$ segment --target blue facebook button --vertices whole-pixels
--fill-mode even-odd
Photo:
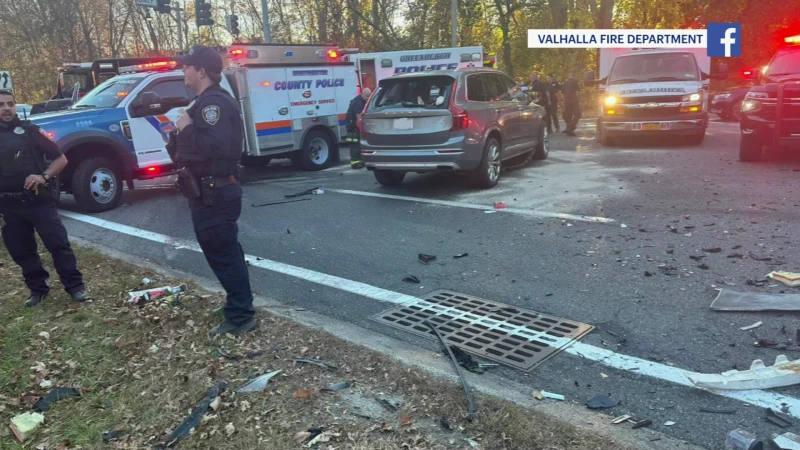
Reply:
[[[710,57],[741,57],[741,23],[707,23],[707,55]]]

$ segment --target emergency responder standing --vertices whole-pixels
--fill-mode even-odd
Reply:
[[[179,167],[179,186],[188,199],[195,233],[206,260],[227,293],[227,300],[223,310],[225,321],[211,331],[211,335],[244,333],[257,327],[248,270],[243,250],[238,240],[238,221],[242,206],[242,188],[237,179],[238,166],[243,150],[243,123],[236,99],[220,87],[223,67],[222,59],[218,52],[206,46],[196,46],[186,54],[175,59],[184,66],[185,86],[199,95],[188,106],[188,110],[182,110],[175,125],[179,131],[171,137],[169,148],[170,155]]]
[[[346,117],[346,130],[348,133],[347,140],[350,150],[351,168],[358,169],[364,168],[365,165],[361,159],[360,133],[356,125],[359,116],[363,111],[372,92],[369,88],[364,88],[360,94],[351,100]]]
[[[550,127],[549,122],[549,113],[551,102],[550,94],[546,86],[539,78],[537,73],[533,73],[530,77],[528,85],[529,89],[529,92],[538,94],[538,99],[535,103],[545,108],[546,114],[544,118],[544,122],[549,130]]]
[[[54,179],[67,165],[67,160],[56,144],[46,137],[37,126],[19,119],[16,113],[14,94],[7,90],[0,90],[0,224],[3,241],[12,259],[21,267],[25,282],[31,294],[24,304],[30,308],[39,304],[49,295],[48,279],[50,274],[42,267],[35,235],[36,231],[52,257],[54,266],[66,291],[74,301],[82,302],[87,299],[84,283],[69,242],[67,232],[60,219],[55,203],[57,194]],[[52,161],[45,169],[45,155]]]
[[[562,88],[564,99],[564,107],[563,116],[565,123],[565,133],[570,136],[575,136],[575,129],[582,115],[580,107],[580,87],[575,77],[575,72],[570,70],[569,77],[565,82]]]
[[[548,132],[552,133],[554,128],[557,132],[561,131],[558,116],[558,97],[562,88],[556,80],[554,75],[550,74],[546,77],[547,83],[547,88],[550,96],[551,104],[548,114],[549,118],[547,125]]]

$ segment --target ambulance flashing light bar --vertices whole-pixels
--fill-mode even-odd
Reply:
[[[240,48],[234,48],[229,50],[228,54],[231,59],[235,60],[244,58],[251,59],[255,59],[259,57],[258,50],[248,50]],[[320,49],[316,53],[317,58],[325,58],[331,61],[339,61],[343,54],[343,52],[336,50],[324,50]],[[290,50],[284,51],[284,56],[288,57],[292,57],[294,53]]]
[[[159,71],[163,71],[174,70],[177,66],[177,61],[160,61],[162,62],[157,62],[121,67],[119,69],[120,73],[133,73],[138,72]]]

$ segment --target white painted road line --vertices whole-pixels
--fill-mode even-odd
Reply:
[[[344,291],[382,302],[398,305],[423,305],[433,308],[430,304],[416,297],[388,290],[351,280],[249,255],[245,255],[250,265]],[[564,352],[617,369],[627,371],[699,390],[686,378],[693,372],[618,353],[583,343],[576,342],[565,348]],[[116,232],[163,244],[180,245],[186,249],[200,253],[201,249],[196,242],[183,240],[90,216],[67,211],[59,211],[65,217]],[[714,390],[709,392],[760,407],[781,410],[783,405],[788,406],[790,415],[800,419],[800,399],[762,390],[734,391]],[[524,337],[531,337],[536,334],[527,329],[511,324],[465,313],[451,308],[444,308],[443,312],[460,317],[471,322],[498,329]],[[568,340],[547,337],[557,346],[568,344]],[[438,310],[443,308],[437,305]]]
[[[515,208],[496,209],[492,206],[451,201],[384,194],[360,191],[324,188],[324,191],[343,194],[379,198],[429,204],[452,207],[478,210],[489,211],[496,211],[499,213],[508,213],[524,215],[535,217],[554,218],[576,221],[595,223],[611,223],[616,222],[612,219],[603,217],[576,215]]]

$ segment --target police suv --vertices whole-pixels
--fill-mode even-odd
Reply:
[[[746,95],[741,107],[740,134],[740,146],[739,150],[740,160],[744,162],[760,161],[765,146],[779,147],[786,146],[800,148],[800,36],[785,37],[785,46],[777,51],[759,79],[760,85],[752,87]]]
[[[183,75],[173,60],[120,68],[121,74],[102,83],[67,110],[34,116],[30,119],[56,142],[68,158],[69,164],[59,177],[62,191],[73,194],[80,208],[89,212],[100,212],[114,209],[120,202],[124,182],[129,190],[134,188],[133,180],[146,180],[174,174],[175,169],[165,147],[181,108],[186,108],[196,95],[184,86]],[[267,45],[250,44],[231,47],[223,58],[227,60],[221,86],[235,96],[241,105],[245,128],[245,139],[242,165],[266,165],[273,157],[289,157],[295,165],[314,171],[329,167],[339,156],[338,146],[345,134],[345,117],[350,100],[358,94],[354,64],[341,62],[337,48],[306,45]]]

